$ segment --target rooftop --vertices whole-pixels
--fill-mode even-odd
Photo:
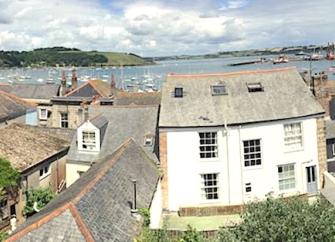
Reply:
[[[159,127],[188,127],[211,126],[221,126],[225,124],[232,125],[279,120],[323,114],[324,110],[314,97],[295,68],[284,68],[280,69],[262,70],[225,73],[203,74],[194,75],[192,74],[169,74],[162,90],[162,98]],[[213,95],[211,85],[225,85],[225,95]],[[182,97],[175,98],[175,88],[182,88]]]
[[[108,97],[113,94],[113,91],[109,84],[100,80],[89,80],[75,89],[66,94],[65,97],[90,97],[97,96],[104,97]]]
[[[12,84],[10,85],[0,85],[0,90],[4,91],[25,99],[50,99],[55,96],[57,96],[59,92],[60,86],[59,84]]]
[[[69,142],[54,135],[49,134],[37,128],[25,125],[13,123],[0,129],[0,156],[1,156],[9,160],[13,167],[17,169],[20,172],[24,171],[29,168],[51,156],[57,153],[63,149],[69,146]]]
[[[133,238],[141,231],[141,223],[132,216],[130,204],[133,198],[133,185],[132,180],[135,179],[137,183],[137,200],[138,208],[149,208],[159,177],[159,173],[154,163],[133,140],[128,140],[117,149],[112,155],[107,157],[101,162],[93,166],[65,191],[57,196],[54,200],[38,213],[27,220],[25,224],[18,228],[7,241],[32,241],[37,242],[53,239],[59,241],[133,241]]]
[[[100,159],[109,154],[110,154],[126,140],[132,138],[145,149],[148,155],[155,159],[157,158],[154,154],[155,150],[155,137],[157,129],[158,111],[158,106],[107,106],[91,105],[89,108],[89,117],[97,117],[108,120],[107,128],[106,129],[99,154],[82,153],[77,150],[77,137],[74,137],[68,155],[68,160],[75,161],[82,161],[91,162],[95,160]],[[153,136],[153,145],[146,147],[144,143],[146,134]]]
[[[115,98],[114,105],[129,105],[133,104],[134,105],[160,105],[161,99],[161,93],[159,92],[138,93],[134,92],[130,92],[120,91],[115,94]]]
[[[36,107],[32,104],[32,103],[24,101],[24,100],[12,94],[7,93],[2,91],[0,91],[0,122],[3,122],[7,120],[13,119],[26,114],[28,110],[29,110]]]

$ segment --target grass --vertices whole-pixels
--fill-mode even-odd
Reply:
[[[190,225],[194,228],[200,231],[205,230],[215,230],[220,228],[221,227],[228,227],[233,226],[241,222],[240,216],[239,214],[227,215],[213,216],[191,217],[180,217],[176,214],[173,214],[169,215],[165,215],[163,219],[163,223],[164,225],[167,229],[171,229],[186,230],[188,225]]]

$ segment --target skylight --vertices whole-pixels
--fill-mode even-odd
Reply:
[[[225,95],[227,94],[226,86],[223,84],[219,84],[211,86],[211,88],[212,96]]]
[[[256,83],[247,83],[248,91],[249,92],[263,92],[264,90],[264,88],[260,82]]]
[[[183,96],[183,88],[181,87],[176,87],[174,90],[174,97],[177,98],[182,98]]]

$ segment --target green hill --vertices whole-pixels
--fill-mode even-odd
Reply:
[[[91,51],[82,51],[75,48],[55,47],[50,48],[41,48],[30,51],[24,51],[20,52],[16,51],[0,51],[0,67],[13,67],[36,66],[36,67],[43,66],[102,66],[100,65],[109,66],[131,66],[153,64],[153,63],[144,59],[136,54],[128,53],[103,52]]]

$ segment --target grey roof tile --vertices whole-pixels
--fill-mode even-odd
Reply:
[[[20,227],[16,230],[12,238],[21,238],[21,241],[38,241],[42,238],[55,241],[77,241],[78,235],[78,229],[73,225],[73,221],[70,217],[74,215],[63,211],[61,215],[57,217],[53,216],[44,224],[40,222],[48,216],[55,214],[68,204],[75,207],[78,212],[79,219],[83,222],[89,233],[93,237],[95,241],[133,241],[133,239],[139,232],[141,228],[141,223],[136,220],[131,214],[131,209],[129,203],[133,197],[133,186],[132,179],[137,180],[137,200],[138,208],[149,208],[159,177],[159,173],[157,168],[153,161],[146,154],[141,147],[132,140],[128,140],[112,155],[107,157],[99,163],[94,165],[85,173],[75,183],[62,193],[57,196],[54,200],[38,213],[30,218]],[[65,238],[60,240],[56,238]]]
[[[295,68],[285,68],[281,69],[251,71],[232,73],[189,75],[169,75],[163,87],[159,127],[185,127],[208,126],[219,126],[224,125],[225,120],[229,125],[286,119],[324,113],[324,111],[321,106],[315,99],[310,91]],[[226,85],[227,95],[219,95],[213,96],[211,92],[211,86],[220,83]],[[264,89],[264,92],[248,92],[247,83],[257,83],[260,82]],[[182,87],[184,92],[184,98],[173,98],[174,87]]]

